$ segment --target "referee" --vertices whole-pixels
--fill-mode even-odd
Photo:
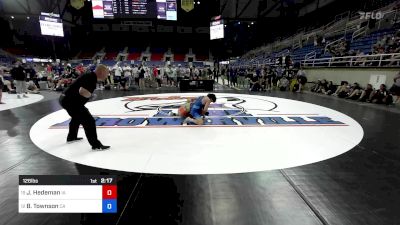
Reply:
[[[87,138],[93,150],[105,150],[111,147],[109,146],[105,146],[98,140],[97,135],[95,121],[88,109],[84,106],[89,100],[91,98],[96,87],[97,82],[106,80],[109,74],[109,69],[104,65],[101,64],[96,67],[95,71],[84,74],[76,79],[63,93],[60,97],[59,101],[61,105],[68,113],[71,117],[71,120],[69,124],[69,132],[67,138],[67,143],[81,140],[83,138],[77,137],[79,126],[82,125],[84,129]]]

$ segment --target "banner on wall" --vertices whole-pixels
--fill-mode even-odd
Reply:
[[[194,1],[192,0],[181,0],[181,8],[187,12],[188,12],[194,9]]]
[[[369,82],[375,89],[379,89],[381,84],[385,84],[386,82],[386,75],[382,75],[372,74],[370,76],[370,82]]]

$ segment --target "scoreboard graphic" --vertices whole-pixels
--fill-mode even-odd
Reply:
[[[19,213],[117,213],[117,187],[116,176],[80,175],[59,175],[19,175]]]

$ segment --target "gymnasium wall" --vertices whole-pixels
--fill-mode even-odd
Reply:
[[[309,82],[316,81],[319,79],[325,79],[329,81],[333,81],[335,85],[336,84],[340,84],[341,81],[347,81],[350,83],[358,82],[357,83],[364,87],[369,83],[373,84],[375,86],[373,83],[385,83],[389,88],[393,83],[393,79],[396,74],[400,71],[400,68],[306,68],[305,70]],[[384,75],[382,76],[374,76],[376,75]],[[370,79],[372,75],[372,80]]]

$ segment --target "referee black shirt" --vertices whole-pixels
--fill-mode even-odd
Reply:
[[[63,93],[64,97],[63,101],[65,101],[69,103],[72,103],[77,106],[81,105],[82,106],[86,104],[89,100],[89,99],[84,97],[80,95],[79,90],[81,87],[85,89],[91,93],[93,93],[96,88],[97,82],[97,77],[95,73],[92,72],[84,74],[76,79]]]

